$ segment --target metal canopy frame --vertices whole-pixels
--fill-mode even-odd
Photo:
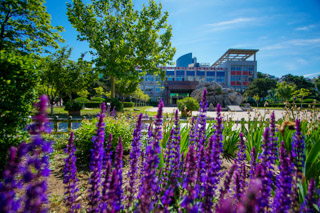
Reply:
[[[254,56],[254,62],[256,59],[256,52],[260,51],[257,49],[229,49],[214,63],[210,66],[213,67],[219,66],[227,61],[244,61],[251,57],[252,56]]]

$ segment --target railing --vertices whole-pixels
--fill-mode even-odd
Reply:
[[[83,116],[80,118],[72,118],[72,116],[68,116],[68,118],[60,118],[57,116],[53,117],[55,118],[49,118],[49,121],[54,123],[53,133],[57,134],[61,134],[66,133],[65,131],[58,131],[59,129],[59,123],[67,123],[67,132],[69,132],[71,132],[72,128],[72,123],[79,123],[83,120],[88,119],[84,116]]]

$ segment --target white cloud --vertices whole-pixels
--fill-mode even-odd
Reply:
[[[316,77],[316,76],[320,75],[320,72],[316,72],[318,73],[314,73],[303,75],[305,77],[312,77],[312,76]]]
[[[308,46],[319,45],[320,43],[320,38],[316,38],[312,39],[295,39],[283,42],[276,43],[262,48],[260,49],[265,50],[272,50],[281,49],[290,48],[292,45],[297,46]]]
[[[297,31],[307,31],[315,27],[315,25],[310,25],[301,27],[294,29]]]
[[[211,31],[223,30],[233,28],[245,23],[253,22],[257,20],[256,18],[246,18],[240,17],[242,18],[231,19],[233,20],[224,21],[216,23],[208,24],[205,26],[209,26]]]

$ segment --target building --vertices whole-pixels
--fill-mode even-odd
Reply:
[[[166,106],[171,105],[176,105],[178,99],[190,96],[191,93],[199,84],[207,82],[218,82],[224,87],[230,87],[235,89],[236,91],[243,92],[251,81],[257,77],[257,68],[256,53],[260,50],[254,49],[229,49],[215,62],[211,65],[208,63],[198,63],[197,58],[192,57],[192,53],[185,54],[177,59],[175,67],[169,67],[159,66],[160,69],[164,69],[166,72],[166,77],[163,82],[159,78],[152,75],[145,75],[143,81],[140,85],[140,87],[145,93],[149,95],[152,101],[158,101],[163,98]]]

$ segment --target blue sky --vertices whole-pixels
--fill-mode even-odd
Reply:
[[[192,52],[194,57],[197,57],[199,63],[214,63],[228,48],[242,48],[259,49],[257,55],[258,67],[258,71],[280,77],[283,75],[290,73],[294,75],[304,75],[307,77],[314,77],[320,74],[320,0],[280,0],[282,1],[271,0],[162,0],[163,10],[167,10],[169,13],[168,23],[172,25],[173,29],[173,34],[172,43],[177,49],[174,61],[180,56],[187,53]],[[79,58],[81,52],[89,51],[89,45],[85,42],[80,42],[76,40],[77,32],[68,21],[66,14],[66,1],[60,0],[46,0],[47,11],[52,15],[52,25],[62,25],[66,31],[61,34],[67,42],[64,44],[73,47],[72,59]],[[145,0],[132,0],[138,9],[142,4],[148,2]]]

